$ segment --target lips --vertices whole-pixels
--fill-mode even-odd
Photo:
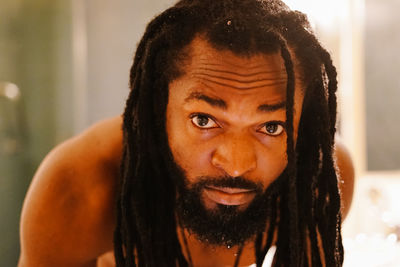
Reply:
[[[256,194],[255,190],[249,189],[238,188],[224,187],[210,186],[206,186],[204,189],[205,196],[212,201],[218,204],[234,206],[242,205],[250,203],[252,201]]]

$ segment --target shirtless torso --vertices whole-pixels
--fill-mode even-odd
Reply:
[[[21,222],[21,254],[18,267],[48,267],[53,266],[64,267],[104,267],[115,266],[113,255],[113,231],[115,224],[114,212],[116,188],[118,182],[122,143],[121,117],[115,117],[96,124],[83,133],[63,143],[50,152],[38,169],[27,194],[24,205]],[[350,158],[344,147],[337,143],[336,150],[337,163],[342,181],[341,185],[343,204],[343,213],[345,217],[349,209],[353,191],[353,183],[354,173]],[[221,266],[232,261],[235,249],[222,248],[217,251],[203,246],[194,240],[189,240],[192,257],[205,260],[198,266]],[[243,249],[241,266],[252,265],[253,256],[252,245],[250,244]]]

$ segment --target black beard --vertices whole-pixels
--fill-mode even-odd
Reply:
[[[205,244],[230,247],[243,244],[247,241],[250,241],[256,234],[264,232],[266,228],[266,223],[273,209],[277,208],[271,206],[272,200],[277,198],[285,176],[285,172],[277,179],[263,192],[262,185],[257,184],[242,177],[200,177],[197,182],[190,185],[182,170],[175,164],[175,178],[180,181],[177,187],[177,193],[176,210],[178,218],[180,224]],[[202,193],[206,185],[237,188],[255,189],[256,195],[250,204],[244,210],[239,210],[239,206],[233,206],[218,204],[216,208],[210,210],[205,207],[201,199]]]

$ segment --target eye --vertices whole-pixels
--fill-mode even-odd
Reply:
[[[263,125],[258,131],[265,134],[272,136],[279,136],[284,130],[283,122],[275,121],[271,121],[273,122],[268,122]]]
[[[194,114],[192,115],[191,116],[191,120],[194,125],[199,128],[204,129],[210,129],[219,127],[219,126],[209,115],[203,114]]]

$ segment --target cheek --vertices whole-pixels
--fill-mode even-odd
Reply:
[[[282,144],[281,145],[271,149],[263,153],[263,156],[259,156],[257,165],[258,167],[258,172],[257,176],[263,179],[262,183],[263,183],[265,187],[268,187],[273,181],[279,177],[286,167],[287,165],[286,145]]]
[[[175,161],[182,169],[186,171],[189,179],[197,176],[207,175],[207,165],[208,167],[211,151],[206,150],[205,146],[194,145],[190,142],[188,142],[185,138],[170,140],[170,148],[173,155]]]
[[[188,122],[187,118],[176,114],[182,114],[182,112],[168,112],[167,108],[167,119],[166,126],[169,146],[175,161],[186,173],[189,180],[193,180],[196,177],[207,174],[207,168],[212,149],[208,149],[205,143],[200,140],[195,139],[191,134],[188,126]],[[174,113],[174,116],[170,115]]]

